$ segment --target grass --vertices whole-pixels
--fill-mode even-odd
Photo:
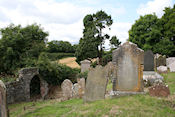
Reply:
[[[175,96],[175,73],[172,72],[167,74],[161,74],[165,77],[164,78],[165,81],[167,85],[168,83],[170,90],[171,94],[174,94]]]
[[[146,95],[139,95],[127,96],[118,98],[101,100],[89,103],[83,103],[83,99],[74,99],[62,102],[60,102],[57,100],[50,100],[34,102],[30,102],[17,104],[13,104],[9,106],[10,112],[10,117],[115,117],[113,116],[122,117],[175,117],[175,99],[150,97],[147,93]],[[172,94],[175,90],[175,73],[169,73],[164,75],[166,83],[169,85]],[[175,95],[170,95],[174,96],[175,98]]]

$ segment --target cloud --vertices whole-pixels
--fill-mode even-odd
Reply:
[[[59,2],[55,0],[0,0],[0,18],[1,16],[0,23],[0,28],[4,27],[10,24],[10,23],[14,23],[16,25],[20,24],[24,26],[34,23],[41,24],[41,25],[44,29],[44,30],[49,32],[49,38],[48,36],[49,41],[54,40],[60,40],[69,41],[72,43],[78,43],[78,42],[81,36],[82,38],[83,24],[83,19],[85,15],[94,13],[99,10],[104,10],[112,16],[118,16],[125,13],[126,12],[125,8],[121,6],[121,7],[116,8],[106,4],[98,6],[99,7],[93,6],[89,6],[85,5],[83,6],[77,3],[80,0],[76,0],[77,2],[65,2],[66,1]],[[119,35],[118,37],[122,39],[126,37],[126,31],[125,29],[120,30],[121,26],[123,25],[119,26],[114,26],[114,32],[112,28],[112,33],[117,33],[114,35]],[[97,3],[101,1],[100,0],[95,2],[95,4],[99,4]],[[92,5],[93,1],[91,1]]]
[[[139,15],[143,15],[148,14],[156,13],[157,16],[160,17],[162,16],[164,12],[163,11],[165,7],[169,7],[173,5],[172,0],[151,0],[153,1],[149,1],[145,4],[141,4],[137,10],[137,12]]]

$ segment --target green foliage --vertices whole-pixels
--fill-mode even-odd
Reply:
[[[53,61],[64,58],[69,57],[73,57],[74,55],[74,53],[46,53],[48,57],[51,61]]]
[[[139,47],[145,50],[151,50],[155,53],[163,54],[169,56],[174,56],[175,54],[175,12],[175,4],[173,8],[171,8],[169,7],[164,9],[164,14],[160,19],[154,14],[155,15],[148,14],[150,15],[140,16],[141,17],[137,20],[136,20],[135,24],[133,24],[131,29],[129,31],[129,41],[130,41],[137,44]]]
[[[43,31],[43,30],[40,26],[35,24],[29,25],[25,27],[21,27],[20,25],[16,26],[15,26],[12,24],[7,27],[0,30],[1,32],[2,37],[0,40],[0,70],[1,74],[3,72],[9,74],[14,74],[14,73],[17,68],[21,68],[27,66],[29,66],[29,62],[31,66],[35,64],[35,61],[38,57],[41,52],[45,51],[45,44],[47,40],[48,33]]]
[[[71,45],[71,43],[67,41],[59,41],[53,40],[55,41],[48,42],[48,44],[47,51],[51,53],[56,53],[60,52],[67,53],[75,53],[75,47]]]
[[[115,36],[113,36],[110,40],[111,49],[112,48],[118,48],[118,47],[121,43],[117,37]]]
[[[140,16],[141,17],[137,20],[136,20],[135,24],[133,24],[131,29],[129,31],[129,41],[136,43],[138,46],[139,47],[145,50],[150,50],[148,49],[154,50],[154,45],[158,42],[160,41],[161,37],[161,35],[159,20],[155,14],[154,15],[148,14],[150,15]]]
[[[102,58],[102,65],[105,66],[108,62],[112,61],[112,50],[107,52],[106,52]]]
[[[87,79],[88,73],[88,71],[84,71],[86,72],[82,72],[77,75],[77,78],[83,78]]]
[[[168,55],[173,56],[175,55],[175,3],[173,7],[174,8],[167,7],[169,8],[165,8],[164,12],[165,12],[161,19],[159,20],[161,20],[161,24],[163,28],[162,31],[164,39],[165,38],[171,41],[174,45],[174,50],[171,50],[168,54]]]
[[[112,24],[113,22],[110,16],[103,11],[99,11],[96,13],[91,15],[91,14],[86,15],[83,20],[84,25],[83,36],[80,40],[79,42],[79,46],[77,47],[76,52],[75,54],[78,62],[80,62],[82,60],[89,58],[99,57],[101,62],[101,60],[103,51],[103,47],[105,40],[110,38],[110,36],[106,33],[104,32],[104,28],[105,29],[109,28]]]
[[[70,68],[70,67],[65,66],[67,65],[62,65],[54,62],[50,62],[48,58],[46,53],[41,53],[41,56],[40,54],[38,62],[37,65],[38,69],[39,67],[40,74],[43,78],[44,79],[50,84],[55,85],[60,85],[65,79],[69,79],[74,82],[77,79],[75,79],[77,74],[79,73],[79,70]]]

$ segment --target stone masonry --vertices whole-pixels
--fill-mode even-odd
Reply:
[[[7,102],[10,103],[26,101],[30,101],[30,83],[32,79],[33,78],[35,77],[33,76],[38,76],[40,79],[40,85],[41,95],[43,99],[47,95],[48,91],[48,86],[47,82],[42,79],[41,78],[39,75],[39,69],[37,68],[24,68],[19,71],[19,79],[18,77],[17,81],[9,82],[5,84],[7,89]]]

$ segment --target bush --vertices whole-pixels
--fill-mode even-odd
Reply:
[[[51,63],[48,58],[46,53],[42,53],[39,58],[38,63],[37,61],[37,65],[39,68],[40,74],[43,78],[45,80],[50,84],[55,85],[59,85],[66,79],[70,79],[73,83],[76,79],[76,75],[81,71],[77,69],[73,69],[65,65],[57,64],[59,63],[53,62]]]
[[[69,57],[73,57],[74,55],[74,53],[46,53],[48,57],[51,61],[54,61],[62,58]]]
[[[84,71],[86,72],[79,73],[77,76],[77,78],[83,78],[87,79],[88,73],[88,71]]]

